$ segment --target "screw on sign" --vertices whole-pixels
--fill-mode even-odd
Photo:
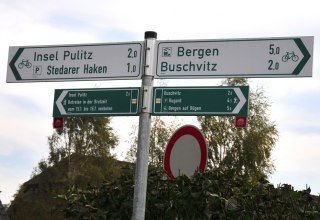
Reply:
[[[235,119],[235,127],[238,128],[246,128],[247,126],[247,117],[245,116],[236,116]]]

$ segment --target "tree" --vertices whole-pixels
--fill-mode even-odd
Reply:
[[[90,186],[100,186],[105,181],[115,179],[119,176],[121,167],[121,162],[116,161],[110,154],[110,150],[116,146],[118,140],[110,125],[110,118],[88,118],[77,118],[65,118],[65,125],[63,130],[54,132],[48,139],[49,149],[49,153],[48,158],[40,161],[37,168],[34,170],[32,178],[21,186],[11,204],[9,213],[11,219],[42,219],[65,219],[61,213],[53,213],[58,201],[54,199],[57,195],[63,193],[67,186],[73,185],[78,188],[84,188]],[[68,204],[61,204],[64,206]]]
[[[62,131],[56,131],[48,138],[49,150],[49,155],[47,160],[41,160],[38,165],[34,173],[35,174],[40,172],[48,167],[56,165],[60,161],[65,158],[69,158],[72,154],[84,156],[102,157],[103,158],[110,156],[110,149],[112,149],[117,145],[118,141],[117,137],[110,126],[111,117],[69,117],[64,119],[64,127]]]
[[[275,145],[278,136],[278,132],[274,123],[270,121],[267,112],[270,105],[264,93],[263,89],[259,88],[255,91],[251,91],[249,101],[249,113],[248,120],[249,124],[246,129],[238,129],[234,127],[234,118],[229,116],[223,117],[219,117],[199,116],[198,119],[202,130],[207,140],[209,152],[208,159],[208,167],[212,169],[213,168],[218,167],[223,170],[234,170],[235,173],[253,177],[253,179],[258,179],[272,172],[274,168],[271,159],[271,152]],[[222,84],[230,86],[248,85],[247,79],[228,79]]]
[[[162,166],[163,162],[163,157],[166,145],[169,139],[173,133],[179,125],[175,118],[171,121],[167,121],[158,116],[152,118],[151,128],[150,135],[149,158],[149,164],[157,167]],[[137,146],[137,128],[138,127],[134,126],[130,136],[131,136],[130,143],[130,148],[127,154],[126,158],[128,161],[135,162],[136,158]]]

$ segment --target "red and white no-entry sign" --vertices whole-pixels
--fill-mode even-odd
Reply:
[[[207,159],[208,152],[206,142],[204,137],[200,130],[196,127],[191,125],[187,125],[180,128],[173,134],[168,143],[166,149],[164,157],[164,168],[170,178],[175,178],[180,175],[192,176],[198,169],[201,173],[206,169]]]

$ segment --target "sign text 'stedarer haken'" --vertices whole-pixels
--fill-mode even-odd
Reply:
[[[280,77],[312,77],[312,65],[313,43],[314,37],[296,37],[294,38],[280,38],[248,39],[222,40],[159,41],[157,43],[157,52],[155,70],[155,78],[207,78],[230,77],[271,77],[275,78]]]
[[[9,57],[7,77],[7,82],[23,82],[46,81],[66,81],[89,80],[133,79],[141,79],[142,52],[143,42],[134,42],[132,43],[98,44],[84,45],[69,45],[26,47],[9,47]]]

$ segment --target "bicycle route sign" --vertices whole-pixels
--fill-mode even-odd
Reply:
[[[89,80],[133,79],[141,79],[142,69],[142,54],[143,42],[131,42],[129,43],[99,44],[79,45],[66,45],[48,46],[26,47],[9,47],[9,58],[7,76],[7,82],[23,82],[46,81],[66,81]]]
[[[138,114],[139,98],[139,94],[140,88],[110,88],[108,89],[56,89],[55,91],[53,113],[53,117],[74,116],[129,116]]]
[[[153,115],[177,115],[175,116],[183,115],[187,116],[192,115],[196,115],[229,116],[248,116],[248,104],[249,88],[248,86],[230,87],[223,87],[155,87],[153,94]]]
[[[207,78],[230,77],[270,77],[274,78],[281,77],[312,77],[312,63],[313,45],[314,37],[294,37],[292,38],[275,38],[253,39],[218,40],[162,41],[157,41],[157,50],[155,70],[155,78]]]

